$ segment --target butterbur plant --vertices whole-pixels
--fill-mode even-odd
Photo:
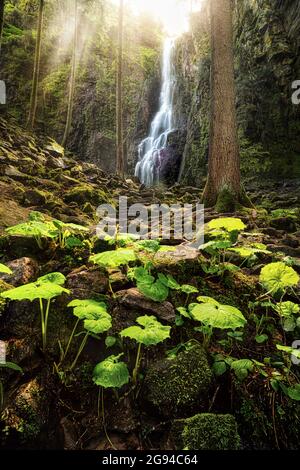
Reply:
[[[62,249],[66,247],[69,237],[74,239],[73,235],[85,232],[88,232],[88,228],[77,224],[67,223],[54,219],[47,220],[43,214],[35,211],[34,211],[29,214],[29,221],[7,228],[6,232],[11,235],[22,236],[35,239],[39,248],[43,250],[45,239],[53,239]],[[79,241],[77,238],[77,244]]]
[[[136,321],[137,325],[129,327],[125,329],[120,332],[120,336],[124,338],[125,337],[132,339],[138,343],[138,347],[134,370],[132,378],[134,384],[136,384],[139,367],[141,358],[142,346],[148,347],[154,345],[156,345],[170,337],[171,327],[162,325],[155,316],[150,316],[146,315],[137,318]]]
[[[180,307],[176,310],[184,317],[192,320],[201,322],[203,326],[199,328],[204,337],[204,343],[207,347],[208,345],[214,329],[227,330],[232,330],[234,333],[237,329],[242,328],[246,325],[247,321],[241,311],[235,307],[228,305],[223,305],[211,297],[200,296],[196,299],[202,303],[191,303],[188,308]]]
[[[123,353],[116,356],[113,355],[108,357],[104,360],[96,365],[93,372],[93,382],[99,387],[98,404],[98,416],[100,416],[100,389],[101,391],[102,417],[103,421],[103,426],[105,433],[106,437],[110,444],[114,447],[107,433],[105,421],[104,393],[104,389],[110,388],[113,389],[118,389],[129,382],[129,372],[127,366],[124,362],[119,361],[120,357],[122,357]]]
[[[299,282],[300,278],[296,271],[291,267],[282,262],[274,262],[276,263],[271,263],[263,267],[260,274],[260,282],[268,294],[274,296],[277,294],[282,295],[289,289],[291,289],[296,286]]]
[[[110,268],[116,268],[123,265],[127,265],[131,262],[133,262],[137,260],[134,250],[130,249],[122,248],[112,251],[108,251],[101,253],[93,255],[90,257],[89,261],[102,267],[107,269]]]
[[[32,302],[36,300],[39,302],[41,320],[42,340],[42,347],[44,353],[46,351],[47,339],[47,332],[51,301],[62,294],[65,293],[69,294],[69,291],[62,286],[65,282],[66,279],[64,275],[58,272],[54,272],[38,278],[36,282],[28,284],[8,290],[2,293],[0,297],[15,301],[19,301],[28,300]]]
[[[73,307],[73,313],[77,318],[76,322],[68,342],[66,349],[63,354],[62,361],[66,356],[73,338],[76,332],[79,322],[83,321],[85,332],[83,339],[79,347],[76,355],[70,367],[70,371],[75,367],[90,335],[98,335],[107,331],[111,328],[112,324],[111,317],[107,310],[106,304],[92,299],[85,300],[74,300],[68,304],[68,307]]]

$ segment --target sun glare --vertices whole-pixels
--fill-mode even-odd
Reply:
[[[201,7],[202,0],[125,0],[128,6],[130,6],[133,12],[137,14],[148,13],[163,24],[167,34],[171,36],[177,36],[188,30],[189,24],[189,16],[191,12],[198,11]],[[118,0],[113,1],[118,2]]]

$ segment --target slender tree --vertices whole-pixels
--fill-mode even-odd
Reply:
[[[233,210],[237,202],[242,202],[242,195],[240,169],[240,158],[238,140],[235,100],[234,65],[232,11],[232,0],[210,0],[211,15],[211,54],[212,58],[211,73],[211,115],[208,170],[208,176],[203,195],[203,201],[208,206],[215,206],[221,212]]]
[[[124,157],[123,127],[123,102],[122,98],[123,74],[123,37],[124,15],[124,0],[120,0],[119,9],[118,40],[117,63],[117,69],[116,92],[116,170],[117,174],[123,177],[125,168]]]
[[[2,38],[3,30],[4,20],[4,16],[5,0],[0,0],[0,51],[1,53]]]
[[[33,75],[31,95],[30,102],[30,107],[29,114],[27,122],[27,128],[33,129],[35,121],[37,105],[38,92],[39,76],[40,66],[41,46],[42,30],[43,22],[44,0],[39,0],[38,22],[37,29],[37,33],[35,51],[35,55]]]
[[[74,96],[76,79],[76,68],[77,46],[77,34],[78,12],[78,1],[74,0],[74,30],[73,43],[72,60],[70,80],[69,89],[68,104],[66,124],[63,138],[62,142],[62,146],[65,147],[70,133],[72,121],[74,100]]]

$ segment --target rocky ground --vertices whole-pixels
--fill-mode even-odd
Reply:
[[[144,295],[129,276],[127,267],[102,269],[89,262],[90,255],[115,248],[95,237],[96,209],[102,203],[117,204],[120,195],[128,196],[130,204],[140,202],[149,206],[154,203],[199,202],[200,188],[179,186],[147,189],[131,179],[125,181],[105,173],[93,164],[78,162],[52,140],[34,137],[15,125],[0,119],[0,228],[1,262],[10,267],[14,274],[1,274],[0,289],[3,293],[11,287],[27,284],[48,273],[59,272],[66,276],[65,288],[69,290],[54,301],[49,320],[47,350],[42,350],[38,306],[33,302],[0,300],[0,338],[6,342],[8,360],[22,367],[22,372],[2,368],[1,377],[4,393],[0,429],[1,446],[5,448],[126,449],[225,448],[230,449],[299,448],[300,410],[297,399],[291,399],[280,387],[276,390],[274,381],[279,374],[286,385],[297,386],[300,373],[284,354],[276,349],[276,344],[291,345],[299,330],[285,331],[280,320],[270,308],[270,297],[265,297],[259,278],[262,267],[272,262],[284,261],[300,274],[300,195],[298,181],[270,182],[246,181],[246,188],[255,206],[250,209],[241,208],[234,214],[217,214],[210,208],[205,209],[206,223],[219,217],[234,217],[244,221],[246,228],[239,234],[239,247],[259,243],[265,245],[265,249],[245,259],[239,252],[211,252],[189,248],[184,240],[163,241],[164,245],[174,245],[172,251],[158,252],[152,256],[153,272],[173,275],[178,283],[192,285],[199,293],[240,309],[247,320],[242,341],[217,330],[208,345],[195,322],[179,319],[177,308],[195,300],[199,294],[171,291],[167,299],[157,302]],[[71,309],[67,307],[71,299],[105,299],[112,318],[112,326],[108,334],[117,338],[121,330],[134,324],[139,315],[154,315],[165,325],[172,327],[170,339],[154,347],[144,348],[137,384],[130,382],[117,392],[105,391],[106,427],[110,442],[105,434],[101,415],[98,411],[98,388],[92,380],[94,366],[109,355],[122,353],[130,371],[134,368],[136,346],[132,341],[119,339],[111,345],[96,337],[90,336],[76,366],[71,371],[67,360],[59,369],[60,345],[65,346],[75,322]],[[27,220],[33,210],[66,223],[79,224],[89,228],[80,246],[61,247],[49,239],[41,248],[30,236],[10,236],[4,229]],[[242,380],[231,367],[220,375],[215,364],[221,357],[257,361]],[[299,304],[299,286],[286,293],[285,299]],[[73,357],[82,339],[76,336],[68,352]],[[259,342],[254,339],[264,333],[268,341]]]

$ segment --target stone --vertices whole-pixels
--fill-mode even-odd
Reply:
[[[147,370],[144,385],[144,395],[145,399],[157,408],[163,415],[170,416],[178,415],[197,404],[198,409],[202,407],[207,403],[209,390],[213,379],[213,375],[209,366],[206,353],[202,346],[198,345],[193,346],[177,354],[175,358],[166,358],[152,364]]]
[[[241,447],[241,440],[238,431],[237,423],[233,415],[227,414],[222,414],[202,413],[186,419],[176,420],[173,424],[171,432],[171,440],[175,443],[175,447],[179,450],[183,449],[194,450],[208,450],[212,451],[221,450],[239,450]]]
[[[89,269],[84,266],[73,271],[67,276],[66,288],[71,290],[73,298],[80,299],[89,299],[94,297],[98,294],[102,294],[106,292],[108,288],[108,279],[106,275],[97,268]]]
[[[49,402],[47,402],[47,392],[40,384],[38,378],[35,378],[20,386],[13,398],[9,402],[3,413],[3,420],[6,430],[7,435],[13,434],[16,446],[18,441],[23,444],[33,442],[38,446],[38,439],[44,426],[47,424],[49,415]]]
[[[155,315],[157,317],[161,320],[169,322],[174,322],[176,317],[174,307],[170,302],[166,301],[160,303],[147,298],[136,288],[131,288],[131,289],[119,291],[116,295],[119,304],[122,306],[130,309],[139,311],[139,313]]]
[[[11,274],[0,274],[0,279],[3,281],[13,285],[13,286],[17,286],[29,283],[37,277],[39,267],[37,262],[33,259],[28,257],[24,257],[17,259],[5,264],[14,272]]]

